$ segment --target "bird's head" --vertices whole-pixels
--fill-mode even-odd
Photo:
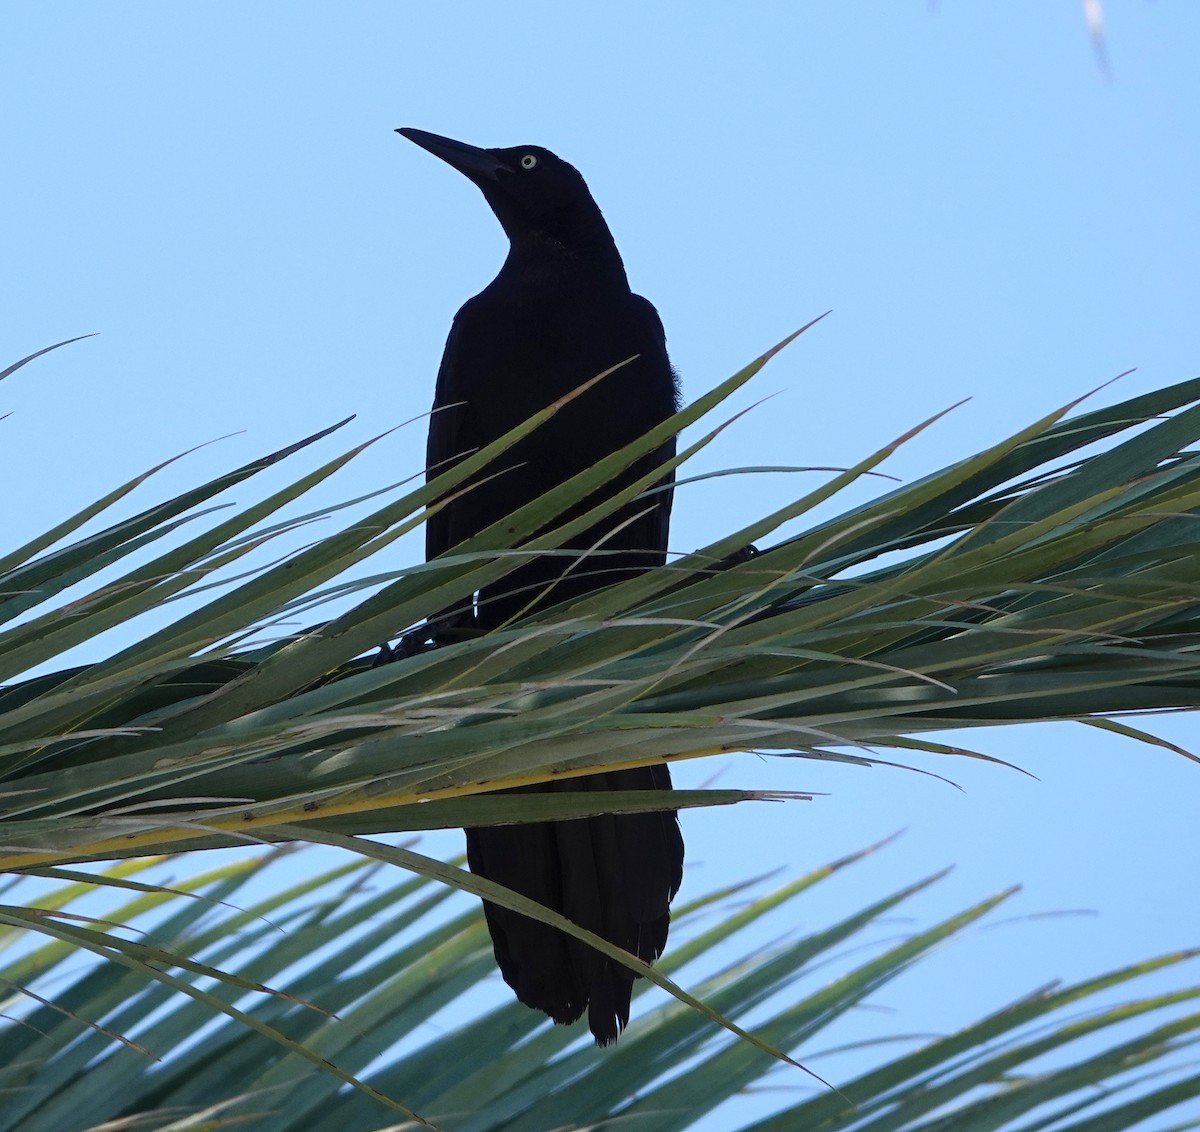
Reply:
[[[513,244],[529,239],[548,241],[570,248],[599,239],[611,241],[606,224],[581,174],[570,164],[543,147],[530,145],[499,149],[484,149],[417,129],[402,128],[395,131],[440,158],[471,180],[482,192]]]

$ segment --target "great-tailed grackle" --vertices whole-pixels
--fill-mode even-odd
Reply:
[[[452,465],[598,374],[634,358],[575,399],[483,473],[478,484],[432,516],[427,522],[427,557],[438,556],[641,435],[676,411],[678,395],[659,317],[650,302],[631,292],[621,258],[600,210],[577,169],[540,146],[484,150],[413,128],[396,131],[451,165],[480,189],[510,239],[510,250],[495,280],[461,307],[452,325],[437,380],[427,451],[429,476]],[[471,870],[540,902],[649,963],[662,953],[668,933],[669,905],[682,880],[683,842],[674,810],[465,830]],[[633,501],[570,542],[569,549],[586,550],[603,540],[602,551],[564,571],[571,556],[545,556],[523,565],[441,619],[433,640],[452,628],[487,632],[528,610],[572,598],[664,561],[672,493],[667,489]],[[521,1001],[567,1024],[586,1013],[598,1045],[613,1041],[628,1020],[633,977],[628,969],[556,929],[485,901],[486,915],[500,972]],[[660,765],[566,779],[528,790],[670,789],[669,770]],[[674,440],[636,463],[604,489],[609,496],[675,454]],[[594,496],[569,514],[580,514],[601,500]]]

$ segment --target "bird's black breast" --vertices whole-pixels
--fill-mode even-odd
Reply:
[[[430,523],[428,551],[439,554],[631,441],[675,412],[677,395],[660,322],[652,305],[640,296],[558,276],[512,278],[502,274],[492,285],[466,303],[455,318],[439,375],[429,442],[429,465],[444,465],[484,446],[605,370],[621,367],[558,411],[551,420],[510,450],[492,471],[503,469],[501,477],[468,493],[449,508],[440,524]],[[637,532],[640,538],[665,547],[665,510],[654,532]],[[655,458],[669,454],[667,446]]]
[[[454,323],[454,350],[446,352],[454,391],[467,403],[465,417],[474,433],[492,439],[611,367],[627,363],[582,397],[578,408],[605,414],[594,428],[547,428],[547,441],[567,432],[591,450],[590,440],[614,425],[623,436],[649,417],[660,419],[674,411],[674,385],[657,316],[646,301],[628,292],[617,297],[588,289],[557,286],[551,280],[542,286],[484,291],[464,305]]]

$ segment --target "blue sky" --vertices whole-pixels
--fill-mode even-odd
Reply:
[[[972,400],[896,456],[886,471],[913,478],[990,443],[1133,366],[1108,401],[1200,372],[1200,229],[1197,225],[1200,6],[1181,2],[1105,4],[1112,80],[1099,73],[1080,3],[665,4],[150,4],[113,5],[8,4],[0,16],[0,134],[7,163],[0,364],[73,334],[100,334],[27,367],[0,389],[11,470],[36,490],[9,494],[5,531],[14,544],[167,456],[234,432],[166,473],[154,493],[178,488],[355,412],[354,440],[425,412],[446,331],[458,305],[492,278],[505,239],[473,186],[391,130],[412,125],[484,145],[544,144],[577,165],[608,217],[635,287],[658,305],[687,396],[697,395],[822,310],[834,313],[777,359],[736,404],[776,395],[730,429],[699,466],[846,465],[963,396]],[[977,934],[880,996],[892,1014],[859,1016],[855,1026],[908,1032],[951,1026],[1031,987],[1200,942],[1192,856],[1200,768],[1174,755],[1066,725],[971,734],[970,744],[1021,764],[1035,779],[993,767],[925,762],[957,780],[963,792],[911,773],[742,757],[723,764],[721,783],[825,791],[815,802],[686,816],[690,892],[776,866],[798,873],[900,828],[909,832],[813,916],[833,915],[950,863],[957,871],[914,907],[926,921],[1019,881],[1018,914],[1085,908],[1098,914],[1011,925]],[[794,476],[719,479],[678,494],[672,544],[684,551],[799,492]],[[399,433],[344,473],[338,494],[346,497],[419,470],[424,440],[419,424]],[[1194,717],[1154,720],[1158,732],[1199,748]],[[676,776],[695,783],[718,769],[706,762]],[[397,565],[422,553],[416,540],[397,547]]]

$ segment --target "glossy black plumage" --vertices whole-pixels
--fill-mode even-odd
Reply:
[[[510,252],[494,281],[460,308],[450,332],[438,377],[428,443],[428,468],[443,470],[611,366],[638,356],[567,406],[484,473],[503,472],[455,500],[427,521],[427,557],[434,558],[637,437],[676,411],[677,391],[658,314],[648,301],[632,293],[608,226],[578,171],[542,147],[480,149],[418,130],[397,131],[450,164],[480,188],[510,239]],[[665,947],[671,901],[682,879],[683,846],[675,811],[466,830],[471,870],[537,900],[646,960],[656,959]],[[495,952],[503,976],[523,1002],[566,1024],[586,1013],[598,1043],[607,1045],[627,1022],[633,978],[627,969],[563,933],[490,903],[484,903]],[[602,554],[575,565],[540,604],[564,601],[665,560],[671,497],[669,489],[634,501],[572,541],[572,549],[588,549],[604,538]],[[523,566],[436,621],[433,639],[499,627],[522,612],[572,561],[566,557],[543,557]],[[622,790],[671,787],[666,765],[556,781],[530,790]],[[611,492],[652,470],[675,451],[673,440],[634,465],[605,490]]]

